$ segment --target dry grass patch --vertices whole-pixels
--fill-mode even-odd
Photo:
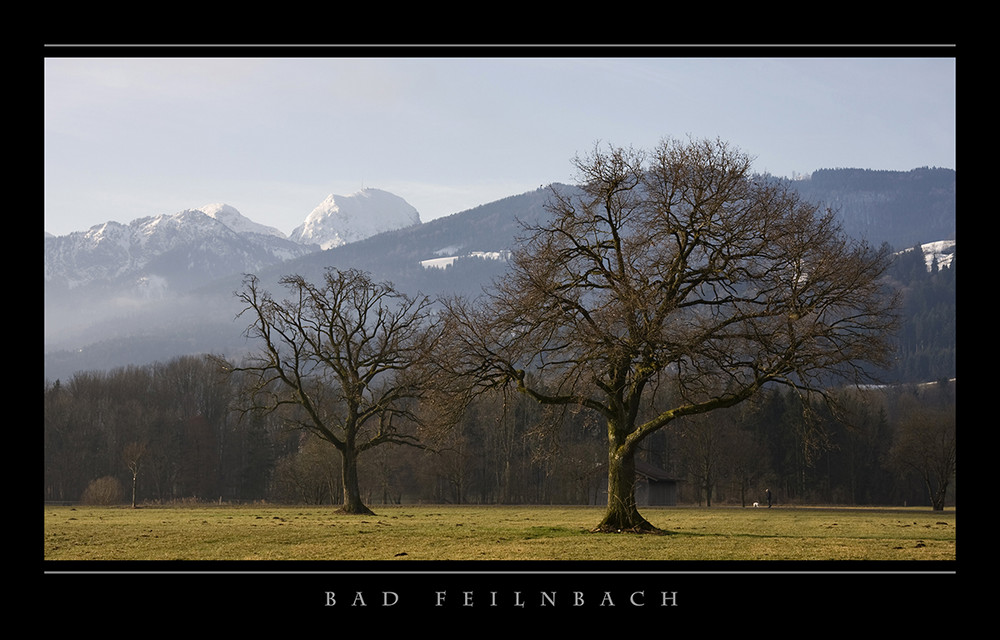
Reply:
[[[335,507],[301,507],[254,505],[153,507],[136,509],[109,507],[46,507],[44,513],[44,559],[49,560],[349,560],[413,561],[432,560],[936,560],[952,561],[956,556],[955,511],[933,512],[928,509],[844,509],[800,508],[760,509],[676,507],[643,509],[644,515],[667,535],[597,534],[590,532],[604,511],[598,507],[416,506],[376,506],[374,517],[338,514]]]

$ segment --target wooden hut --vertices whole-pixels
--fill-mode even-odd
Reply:
[[[637,459],[636,464],[637,479],[635,496],[637,504],[643,506],[675,506],[677,502],[677,480],[668,476],[665,471],[653,465]]]

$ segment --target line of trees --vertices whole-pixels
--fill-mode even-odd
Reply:
[[[342,505],[342,466],[332,444],[308,432],[291,429],[279,414],[245,414],[226,408],[244,393],[235,377],[221,382],[214,361],[188,355],[163,364],[77,374],[65,382],[46,383],[44,395],[44,501],[130,504],[133,490],[138,504],[193,501],[254,502]],[[680,503],[706,505],[750,505],[769,487],[779,504],[910,505],[954,505],[955,382],[944,382],[839,392],[843,414],[831,415],[823,403],[806,412],[796,393],[772,388],[744,406],[702,418],[686,419],[648,439],[638,457],[678,479]],[[600,504],[606,487],[605,449],[600,437],[603,427],[592,413],[548,410],[521,394],[496,392],[471,401],[452,429],[428,436],[425,449],[400,446],[374,448],[361,456],[358,471],[360,494],[364,504]]]

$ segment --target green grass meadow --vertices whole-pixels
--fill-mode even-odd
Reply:
[[[221,505],[183,506],[112,507],[44,506],[44,561],[250,561],[257,560],[306,561],[547,561],[556,560],[589,561],[952,561],[956,559],[956,510],[934,512],[928,508],[837,508],[807,507],[753,508],[646,507],[640,512],[665,534],[591,534],[603,512],[601,507],[501,506],[373,506],[376,516],[346,516],[330,506]]]

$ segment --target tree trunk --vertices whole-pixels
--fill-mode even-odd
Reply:
[[[132,485],[132,489],[131,493],[132,495],[131,504],[132,508],[136,508],[136,494],[137,476],[137,472],[133,472]]]
[[[358,479],[357,461],[358,453],[352,443],[348,443],[342,451],[343,462],[342,467],[343,490],[344,502],[342,507],[339,511],[343,513],[365,515],[375,515],[362,501]]]
[[[929,479],[926,483],[928,488],[932,504],[932,511],[943,511],[945,504],[947,486],[947,482],[940,482],[936,491],[933,488]]]
[[[649,523],[638,511],[635,498],[635,485],[636,479],[634,455],[632,451],[612,445],[609,450],[608,469],[608,502],[606,512],[602,520],[594,530],[595,532],[616,533],[626,532],[641,533],[658,531],[658,529]]]

